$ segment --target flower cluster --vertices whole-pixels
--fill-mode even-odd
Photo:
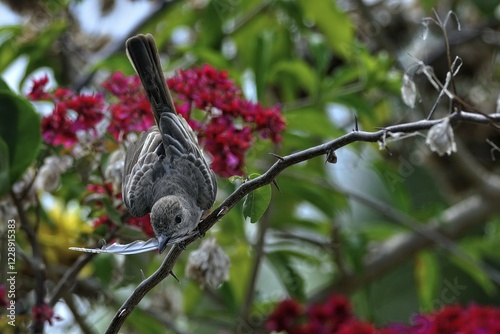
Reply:
[[[433,314],[416,316],[413,320],[414,325],[404,332],[409,334],[420,333],[426,334],[451,333],[458,333],[469,334],[482,333],[487,334],[500,333],[500,309],[486,306],[471,305],[467,307],[456,305],[450,305]]]
[[[200,142],[213,157],[211,167],[219,175],[225,177],[242,174],[245,155],[253,143],[255,134],[264,139],[268,139],[276,143],[281,142],[281,133],[286,126],[279,105],[268,109],[244,99],[240,90],[228,77],[227,72],[217,70],[207,65],[197,68],[180,71],[167,82],[170,88],[176,94],[178,102],[177,109],[198,135]],[[48,76],[34,81],[28,97],[34,101],[51,100],[55,103],[53,112],[42,119],[42,132],[44,141],[53,146],[61,145],[68,149],[78,142],[77,132],[81,130],[98,136],[95,127],[101,121],[107,121],[105,130],[119,142],[127,133],[145,131],[155,123],[150,105],[137,76],[125,76],[117,71],[102,83],[103,91],[111,95],[111,102],[105,102],[103,92],[94,95],[78,94],[68,89],[58,88],[53,91],[47,92]],[[203,121],[197,121],[192,116],[193,109],[199,109],[207,114]]]
[[[276,143],[281,141],[281,133],[285,127],[285,122],[279,106],[265,109],[259,104],[248,101],[243,98],[241,92],[229,78],[226,71],[219,71],[207,65],[197,68],[180,71],[167,82],[172,91],[176,92],[180,102],[177,110],[188,122],[197,133],[201,143],[213,157],[211,167],[218,174],[225,177],[233,175],[241,175],[243,166],[245,154],[252,144],[254,139],[254,133],[265,139],[269,139]],[[207,113],[208,122],[202,123],[191,118],[194,107]]]
[[[284,300],[277,306],[270,316],[266,323],[266,328],[270,331],[285,331],[290,334],[323,333],[351,333],[343,327],[350,327],[354,326],[359,329],[360,325],[353,316],[349,301],[343,296],[333,295],[323,304],[314,305],[307,309],[294,300]],[[362,331],[358,333],[366,333]]]
[[[149,102],[142,88],[140,80],[138,76],[125,76],[120,72],[115,72],[108,80],[104,81],[102,85],[105,90],[116,98],[116,102],[110,103],[109,110],[111,121],[107,131],[118,141],[123,135],[129,132],[140,132],[149,129],[154,123],[154,119]]]
[[[86,201],[92,201],[100,216],[93,224],[95,228],[102,225],[110,227],[113,223],[108,215],[102,215],[102,209],[106,208],[104,198],[110,198],[115,205],[121,198],[120,192],[124,155],[121,149],[116,149],[118,142],[130,141],[133,136],[126,136],[131,132],[135,133],[147,130],[155,123],[151,107],[138,76],[127,76],[117,71],[109,77],[94,94],[80,94],[65,88],[47,89],[49,80],[47,76],[33,80],[31,89],[27,96],[34,101],[52,101],[54,105],[53,112],[42,119],[42,137],[48,145],[65,147],[66,151],[76,156],[83,141],[93,145],[88,147],[115,148],[114,152],[107,161],[104,184],[90,184],[87,189]],[[180,71],[166,82],[176,97],[176,110],[182,115],[197,134],[200,143],[212,157],[211,168],[219,175],[225,177],[242,174],[246,153],[255,140],[256,136],[277,143],[281,141],[281,134],[286,125],[279,106],[267,108],[244,99],[240,90],[228,77],[227,73],[205,65],[198,68]],[[149,215],[138,218],[129,218],[126,223],[139,228],[148,236],[153,236]],[[59,174],[53,176],[55,169],[44,171],[52,179],[44,179],[45,190],[55,190],[59,184]],[[201,121],[192,116],[203,114]],[[121,211],[123,207],[117,204],[116,208]],[[203,113],[193,113],[196,108]]]
[[[100,94],[91,95],[87,94],[78,94],[68,89],[62,88],[58,88],[51,92],[44,91],[49,77],[45,76],[38,80],[34,80],[32,88],[28,96],[32,101],[51,100],[54,104],[54,108],[52,113],[41,120],[42,134],[44,141],[54,146],[61,145],[66,148],[70,147],[78,142],[77,132],[95,132],[96,125],[104,118],[105,110],[104,96]]]
[[[431,314],[414,316],[412,325],[402,324],[391,324],[382,328],[377,328],[372,324],[362,321],[353,315],[349,301],[343,296],[333,295],[323,304],[319,304],[306,308],[294,300],[287,299],[278,304],[266,322],[266,327],[269,332],[278,332],[283,331],[289,334],[317,333],[332,334],[452,334],[456,333],[469,334],[482,333],[487,334],[500,333],[500,309],[491,307],[473,305],[466,307],[455,305],[447,306]]]

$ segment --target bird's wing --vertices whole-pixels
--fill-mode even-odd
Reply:
[[[135,36],[127,40],[126,45],[127,53],[140,78],[152,107],[155,119],[162,137],[165,154],[162,171],[157,170],[153,175],[159,178],[173,170],[174,174],[183,179],[181,186],[186,187],[185,191],[194,197],[196,204],[203,210],[210,209],[215,200],[217,188],[215,175],[209,167],[198,144],[196,136],[184,119],[176,113],[174,104],[164,78],[154,38],[150,34]],[[155,187],[156,194],[147,194],[155,200],[169,194],[170,187]],[[146,177],[147,170],[145,165],[140,170],[145,175],[140,177]],[[147,177],[144,182],[150,182],[151,177]],[[167,176],[172,179],[172,174]]]
[[[184,119],[177,115],[172,113],[161,113],[160,127],[160,131],[163,135],[163,143],[165,150],[165,161],[170,163],[172,167],[182,172],[185,177],[186,185],[191,185],[197,188],[197,192],[192,192],[195,196],[196,203],[201,209],[206,210],[210,209],[214,203],[217,189],[215,176],[204,156],[197,142],[197,138],[189,126]],[[189,193],[191,189],[186,189]]]
[[[140,217],[150,212],[153,198],[152,193],[153,191],[152,186],[154,182],[159,176],[162,170],[161,157],[164,153],[162,142],[162,136],[155,125],[146,132],[142,132],[137,142],[129,146],[126,153],[122,186],[122,193],[124,202],[128,210],[132,216]]]

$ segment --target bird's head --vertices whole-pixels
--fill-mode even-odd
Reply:
[[[192,233],[199,221],[201,214],[195,214],[198,210],[188,209],[189,205],[180,197],[170,195],[160,198],[153,206],[151,212],[150,218],[154,233],[158,241],[158,247],[159,253],[162,253],[165,249],[167,245],[179,242],[192,235]]]

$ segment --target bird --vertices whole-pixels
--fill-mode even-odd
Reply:
[[[126,40],[126,53],[139,77],[151,106],[156,125],[141,134],[135,143],[130,144],[126,151],[122,182],[122,197],[128,212],[135,217],[140,217],[150,213],[150,219],[154,234],[158,242],[158,252],[162,253],[168,245],[178,243],[193,235],[202,215],[212,207],[216,199],[217,187],[216,178],[197,141],[197,137],[185,120],[177,113],[161,67],[159,55],[154,38],[151,34],[139,34]]]

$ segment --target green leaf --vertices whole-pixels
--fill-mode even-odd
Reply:
[[[257,93],[257,100],[263,100],[263,93],[265,90],[265,82],[270,70],[271,56],[271,51],[273,43],[273,33],[267,30],[261,33],[257,39],[257,43],[255,59],[255,82]]]
[[[421,252],[417,258],[415,270],[416,279],[418,287],[418,295],[421,307],[425,310],[432,310],[441,275],[440,274],[439,266],[437,261],[435,255],[429,252]]]
[[[334,1],[310,1],[302,0],[301,5],[307,17],[313,21],[325,36],[327,43],[337,54],[345,59],[351,58],[352,54],[352,48],[354,37],[354,32],[351,20],[346,13],[342,12],[336,5]]]
[[[106,286],[111,283],[114,276],[113,267],[113,254],[103,254],[100,256],[96,256],[92,261],[95,271],[94,276],[98,278],[103,285]]]
[[[278,272],[281,281],[284,285],[287,291],[291,297],[300,300],[304,300],[305,296],[304,291],[304,283],[303,279],[295,269],[291,263],[291,258],[286,251],[279,251],[267,254],[267,258]]]
[[[250,218],[250,222],[253,223],[257,222],[262,216],[267,209],[269,205],[271,197],[272,192],[271,185],[268,184],[253,191],[246,196],[243,205],[243,214],[245,218]]]
[[[8,148],[6,143],[0,137],[0,196],[8,192],[10,188],[9,175],[9,161]]]
[[[0,28],[0,72],[4,72],[4,71],[19,55],[18,48],[14,45],[13,41],[17,39],[22,32],[22,26],[6,26]]]
[[[106,198],[103,199],[103,203],[106,209],[106,211],[109,217],[113,223],[120,225],[122,225],[121,216],[120,212],[114,208],[114,206],[112,204],[110,199],[106,197]]]
[[[7,147],[2,149],[3,154],[8,153],[9,187],[19,178],[33,161],[37,155],[41,145],[41,141],[40,118],[31,104],[24,98],[6,90],[0,90],[0,138]],[[5,193],[1,192],[0,196]]]
[[[301,60],[285,60],[279,62],[274,65],[271,74],[273,81],[283,80],[287,79],[291,79],[295,82],[297,86],[307,91],[311,94],[316,94],[318,85],[318,77],[316,72],[305,62]]]
[[[334,138],[342,135],[343,131],[339,130],[331,121],[325,111],[312,108],[300,108],[302,109],[297,109],[290,112],[286,115],[287,127],[287,131],[294,131],[298,133],[302,133],[304,137],[315,138],[319,141],[315,144],[317,145],[324,141],[324,138]],[[306,142],[303,144],[307,145],[310,144]]]
[[[186,47],[186,51],[193,55],[197,57],[197,63],[205,63],[209,64],[215,68],[222,69],[230,67],[226,58],[219,52],[213,50],[204,46],[197,46],[193,47]],[[173,63],[169,65],[174,65]]]
[[[465,257],[453,256],[451,259],[454,264],[468,274],[483,290],[486,294],[491,295],[497,292],[497,288],[490,277],[488,272],[472,265]],[[465,252],[477,263],[484,261],[482,247],[484,246],[485,242],[484,238],[466,238],[461,241],[460,245]]]
[[[11,90],[7,83],[1,78],[0,79],[0,90],[4,90],[11,91]]]

